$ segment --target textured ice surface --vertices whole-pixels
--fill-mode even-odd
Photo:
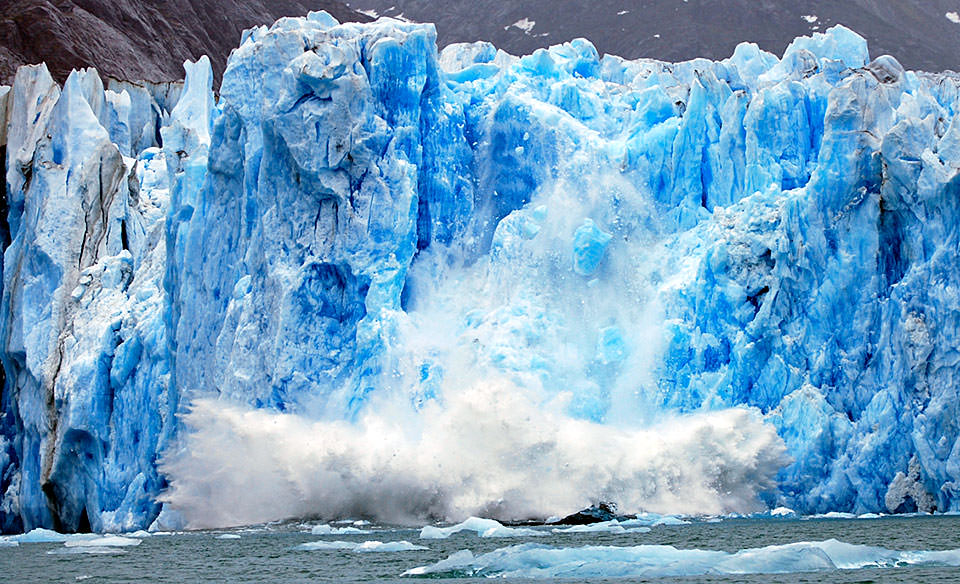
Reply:
[[[477,556],[468,550],[460,551],[433,565],[411,569],[404,576],[533,578],[537,579],[572,578],[654,578],[696,576],[711,574],[771,574],[866,568],[893,568],[908,565],[960,566],[960,550],[938,551],[897,551],[876,547],[849,544],[834,539],[817,542],[802,542],[729,552],[692,549],[678,549],[672,546],[646,545],[631,547],[591,546],[575,548],[561,548],[532,544],[524,544],[503,548]]]
[[[99,539],[102,537],[95,534],[85,533],[73,533],[65,534],[41,528],[37,528],[27,533],[11,537],[16,539],[21,543],[46,543],[55,542],[72,543]]]
[[[338,527],[330,525],[320,525],[312,527],[310,533],[314,535],[333,535],[360,534],[368,533],[370,532],[354,527]]]
[[[101,536],[101,537],[77,539],[67,539],[64,543],[66,547],[130,547],[140,545],[141,540],[137,538],[124,537],[120,536]]]
[[[552,533],[608,533],[612,534],[633,533],[640,533],[649,532],[650,528],[642,525],[638,527],[631,526],[643,521],[629,520],[622,522],[615,520],[601,522],[584,525],[579,525],[562,528],[554,528]]]
[[[330,551],[345,550],[359,553],[370,552],[400,552],[424,550],[429,549],[425,547],[413,544],[407,541],[384,542],[372,540],[363,542],[329,541],[324,541],[310,542],[298,545],[295,549],[309,551]]]
[[[486,538],[515,537],[541,536],[547,533],[528,528],[514,528],[505,526],[494,520],[475,517],[471,517],[460,523],[446,527],[425,526],[421,530],[419,538],[424,539],[445,539],[451,536],[465,532],[473,532],[477,537]]]
[[[781,58],[742,43],[728,60],[669,63],[601,56],[582,39],[516,58],[481,42],[436,51],[433,26],[392,21],[339,25],[323,13],[249,30],[231,57],[216,101],[208,62],[188,63],[185,85],[102,84],[94,70],[75,72],[61,90],[43,67],[21,68],[12,88],[1,92],[6,202],[0,340],[4,379],[0,447],[0,523],[6,532],[45,528],[121,531],[239,524],[294,516],[369,517],[385,520],[548,517],[611,500],[624,512],[742,514],[785,505],[801,513],[960,510],[958,222],[960,127],[957,77],[906,71],[889,55],[870,60],[864,40],[842,26],[792,43]]]
[[[110,108],[95,70],[74,72],[60,92],[42,66],[21,68],[14,86],[7,149],[8,222],[11,238],[4,257],[2,356],[6,379],[4,402],[3,508],[0,513],[5,528],[46,526],[63,529],[128,530],[140,527],[160,509],[154,498],[163,484],[155,465],[177,401],[168,391],[168,348],[164,339],[162,278],[164,269],[163,230],[166,208],[165,172],[157,175],[164,160],[158,151],[147,148],[135,159],[123,157],[98,116]]]

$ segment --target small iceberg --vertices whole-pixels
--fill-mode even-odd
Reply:
[[[365,541],[361,543],[356,542],[338,541],[318,541],[316,542],[310,542],[298,545],[293,549],[305,551],[331,551],[342,550],[351,551],[359,553],[378,552],[402,552],[426,550],[430,548],[410,543],[406,541],[385,542],[377,541]]]
[[[141,539],[112,535],[107,535],[86,539],[70,539],[64,542],[66,547],[131,547],[141,545]]]
[[[546,532],[528,528],[514,528],[505,526],[495,520],[471,517],[461,523],[447,527],[424,526],[420,533],[420,539],[446,539],[452,535],[464,532],[474,532],[478,537],[485,538],[545,536]]]
[[[125,537],[129,537],[141,539],[149,537],[153,537],[151,536],[154,535],[147,531],[143,530],[140,530],[125,534],[124,533]]]
[[[960,566],[960,549],[945,551],[902,551],[847,543],[833,539],[819,542],[802,542],[741,550],[735,553],[720,551],[677,548],[665,545],[643,545],[631,547],[595,546],[572,548],[560,548],[530,543],[502,548],[478,556],[467,550],[460,551],[437,563],[408,570],[402,576],[514,578],[549,579],[562,578],[667,578],[721,574],[785,574],[803,572],[867,568],[894,568],[906,565]]]
[[[808,520],[813,519],[823,519],[834,520],[841,519],[846,520],[853,519],[857,519],[857,515],[853,513],[832,511],[827,513],[808,516],[803,518]]]
[[[773,509],[769,511],[769,516],[774,517],[796,517],[797,513],[792,509],[784,506],[780,506]]]
[[[350,526],[342,527],[338,527],[327,524],[319,525],[313,527],[310,532],[313,535],[360,535],[369,533],[369,531]]]
[[[645,533],[651,531],[650,527],[643,526],[635,527],[637,520],[627,520],[622,522],[615,519],[598,523],[576,525],[566,528],[555,528],[551,531],[556,534],[571,533],[623,534],[628,533]]]
[[[115,547],[93,546],[87,547],[65,547],[53,549],[46,552],[47,555],[74,555],[78,554],[93,555],[118,555],[127,553],[124,549]]]
[[[8,536],[11,540],[16,541],[22,544],[27,543],[61,543],[66,541],[79,535],[91,537],[96,536],[85,534],[63,534],[55,531],[42,528],[36,528],[26,533],[12,536]]]

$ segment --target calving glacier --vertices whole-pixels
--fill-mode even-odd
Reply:
[[[61,90],[42,66],[24,67],[0,94],[5,168],[3,290],[0,318],[4,380],[0,481],[2,529],[129,530],[155,525],[220,526],[300,516],[356,516],[400,523],[479,516],[513,519],[565,514],[604,500],[626,512],[739,513],[786,505],[800,512],[960,511],[959,395],[960,76],[905,71],[892,56],[869,58],[865,40],[843,26],[793,42],[780,58],[743,43],[728,60],[669,63],[602,56],[583,39],[517,58],[483,43],[436,49],[434,27],[391,20],[341,25],[323,12],[246,31],[214,95],[209,61],[187,62],[185,84],[103,83],[94,70],[74,71]]]

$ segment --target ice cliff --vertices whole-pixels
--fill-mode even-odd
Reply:
[[[517,58],[484,43],[452,46],[437,54],[434,27],[393,21],[340,25],[323,12],[246,31],[214,97],[209,61],[187,63],[184,86],[102,82],[95,70],[74,71],[61,90],[42,66],[22,68],[0,97],[5,166],[0,354],[4,376],[0,453],[0,526],[7,531],[44,527],[103,530],[143,529],[157,519],[212,526],[311,514],[462,518],[474,513],[504,518],[569,513],[599,500],[618,502],[622,511],[722,513],[785,505],[803,512],[959,510],[960,236],[960,77],[906,71],[889,55],[870,60],[864,40],[844,27],[794,41],[780,58],[743,43],[729,60],[668,63],[601,56],[583,39]]]

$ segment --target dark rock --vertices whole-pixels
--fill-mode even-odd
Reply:
[[[567,516],[561,519],[557,524],[570,525],[581,525],[597,523],[624,518],[617,514],[616,509],[616,505],[612,503],[601,502],[588,508]]]
[[[505,51],[518,55],[580,37],[589,38],[599,51],[632,59],[644,57],[674,62],[701,57],[720,60],[729,57],[739,42],[750,41],[779,56],[795,37],[825,30],[836,24],[843,24],[867,38],[871,55],[893,54],[906,68],[930,71],[960,70],[960,25],[945,17],[960,10],[955,0],[764,0],[663,0],[640,2],[625,0],[536,0],[524,2],[493,0],[349,0],[351,8],[436,23],[440,45],[486,39]]]
[[[230,51],[239,44],[242,31],[255,25],[268,24],[283,16],[301,16],[312,10],[326,10],[341,21],[369,21],[369,17],[353,11],[337,0],[6,0],[0,3],[0,83],[9,84],[20,65],[45,61],[55,79],[62,83],[72,69],[93,66],[104,77],[158,82],[182,79],[183,75],[182,63],[186,60],[194,60],[205,54],[210,57],[218,84]]]

